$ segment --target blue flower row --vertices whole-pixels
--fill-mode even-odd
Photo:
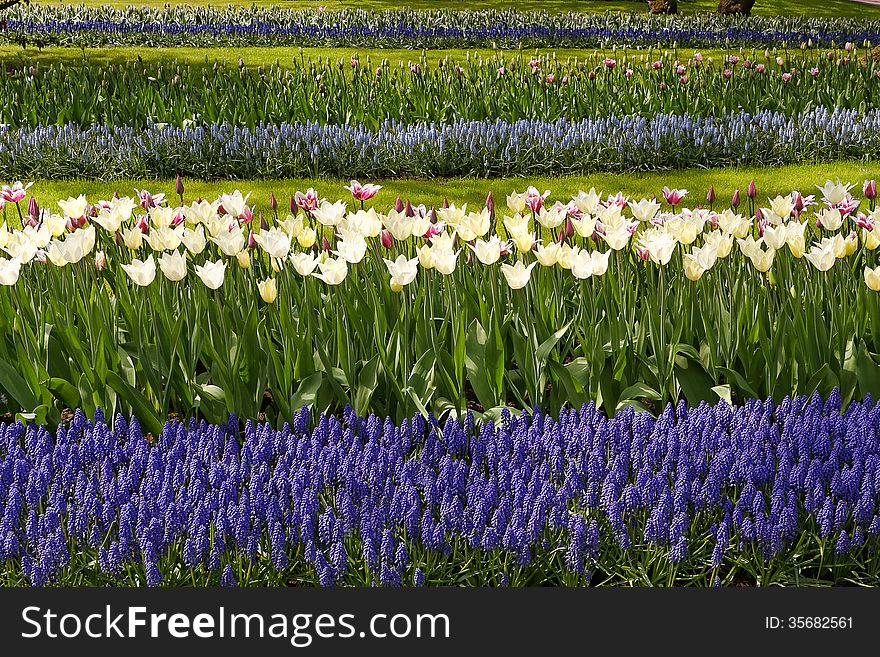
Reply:
[[[725,47],[730,46],[774,47],[807,43],[822,46],[880,41],[880,22],[782,17],[753,17],[747,20],[712,15],[659,17],[646,15],[560,13],[496,11],[396,11],[372,12],[353,10],[322,12],[253,7],[199,8],[180,7],[159,9],[70,6],[51,7],[38,5],[13,9],[7,14],[6,39],[14,41],[38,41],[80,46],[95,45],[250,45],[346,45],[444,48],[481,46],[504,47],[590,47],[611,44],[634,46],[664,45]]]
[[[676,115],[602,117],[575,121],[457,121],[451,124],[386,122],[377,132],[358,125],[281,124],[250,127],[223,125],[179,127],[155,125],[145,128],[64,125],[0,129],[0,179],[174,177],[177,173],[198,178],[268,178],[329,176],[352,177],[413,176],[497,176],[583,173],[600,170],[639,170],[677,167],[796,163],[801,161],[880,157],[880,108],[863,112],[819,108],[794,116],[771,112],[711,117]]]
[[[242,434],[234,417],[225,426],[171,422],[149,443],[134,420],[105,420],[100,410],[92,422],[77,410],[68,428],[59,428],[54,436],[42,426],[0,425],[0,562],[7,573],[17,569],[34,585],[50,584],[82,566],[81,554],[97,554],[97,567],[111,581],[140,581],[155,585],[191,570],[214,572],[231,584],[256,564],[279,573],[306,567],[323,586],[351,582],[367,572],[371,581],[382,585],[437,583],[436,574],[457,555],[494,555],[487,568],[506,582],[509,570],[526,569],[554,553],[561,555],[554,567],[581,582],[616,554],[664,553],[673,565],[698,560],[697,567],[719,574],[730,561],[760,564],[785,557],[795,544],[800,555],[822,549],[828,566],[836,555],[856,558],[878,548],[880,473],[880,407],[869,400],[851,403],[842,414],[837,391],[825,402],[819,397],[750,402],[740,407],[671,405],[657,418],[628,409],[609,420],[592,405],[550,417],[537,411],[476,427],[469,416],[460,421],[417,417],[400,425],[348,411],[341,417],[313,417],[304,409],[279,431],[247,421]]]

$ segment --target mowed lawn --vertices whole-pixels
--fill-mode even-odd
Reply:
[[[765,168],[741,168],[683,170],[626,174],[605,173],[586,176],[496,179],[408,180],[379,180],[383,188],[373,202],[379,207],[390,208],[398,195],[415,203],[438,205],[445,197],[454,203],[482,204],[490,190],[498,203],[503,208],[505,196],[513,191],[523,191],[530,185],[553,192],[549,200],[566,200],[579,190],[593,187],[606,193],[623,192],[632,198],[659,196],[664,186],[689,189],[686,205],[706,205],[706,193],[713,184],[718,198],[716,207],[726,206],[735,189],[740,188],[743,200],[750,180],[755,179],[761,203],[778,194],[786,194],[796,189],[806,194],[816,193],[815,185],[830,179],[856,183],[859,192],[865,179],[880,178],[880,162],[840,162]],[[275,192],[282,212],[287,207],[289,194],[312,186],[324,197],[335,199],[350,196],[344,187],[349,181],[334,179],[287,179],[283,180],[246,180],[206,181],[184,180],[186,201],[193,201],[196,197],[209,198],[237,189],[250,194],[258,210],[269,211],[269,193]],[[175,203],[174,180],[150,180],[94,181],[70,180],[66,181],[37,181],[30,190],[45,208],[59,200],[85,193],[91,201],[109,198],[114,192],[131,196],[137,188],[164,193]]]
[[[653,57],[665,53],[684,60],[692,57],[697,50],[707,59],[721,59],[728,53],[739,53],[741,49],[683,48],[657,47],[646,49],[631,48],[597,49],[554,48],[494,49],[454,49],[420,50],[341,47],[335,48],[312,47],[308,48],[282,46],[276,47],[226,47],[211,49],[192,47],[123,47],[79,48],[49,47],[41,49],[6,45],[0,47],[0,63],[10,65],[76,65],[86,60],[93,64],[106,65],[121,64],[138,59],[146,64],[175,62],[183,64],[210,66],[214,65],[235,66],[241,61],[245,66],[291,66],[302,61],[319,60],[348,63],[353,56],[363,65],[377,66],[385,59],[392,66],[408,65],[413,62],[423,62],[429,66],[436,66],[439,60],[443,59],[451,63],[464,62],[467,57],[489,59],[495,57],[529,59],[533,56],[554,55],[558,61],[574,60],[599,62],[606,57]],[[744,49],[745,55],[754,62],[776,57],[776,50]]]

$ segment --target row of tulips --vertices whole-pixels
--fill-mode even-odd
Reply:
[[[717,116],[740,111],[772,111],[792,116],[819,107],[864,110],[880,105],[880,68],[873,59],[861,60],[859,50],[855,48],[814,56],[783,52],[734,51],[717,62],[697,52],[685,56],[659,51],[634,56],[613,52],[558,61],[553,55],[474,56],[458,61],[445,58],[430,66],[427,55],[398,68],[353,56],[346,61],[300,60],[268,67],[207,67],[173,63],[147,66],[135,63],[106,67],[84,62],[81,67],[28,65],[0,70],[0,83],[5,91],[0,103],[0,122],[16,127],[71,123],[84,127],[99,124],[145,127],[151,122],[183,125],[222,123],[250,126],[290,122],[355,123],[377,131],[387,119],[408,122],[500,119],[504,121],[578,119],[600,116],[678,114]]]
[[[122,9],[108,7],[34,4],[14,7],[5,12],[4,39],[21,44],[55,44],[80,47],[116,45],[178,46],[261,45],[350,46],[426,48],[495,47],[604,47],[613,43],[642,46],[677,43],[686,46],[774,46],[781,43],[823,45],[880,41],[880,22],[872,20],[814,19],[803,17],[722,17],[709,13],[686,16],[657,16],[615,13],[597,14],[481,10],[467,11],[365,11],[361,10],[319,11],[297,11],[278,7],[204,6],[129,7]]]
[[[756,114],[742,112],[716,117],[673,115],[599,117],[581,120],[457,121],[450,123],[407,123],[388,121],[374,131],[363,125],[306,123],[247,126],[216,124],[183,127],[155,124],[142,129],[129,126],[44,126],[0,129],[0,178],[59,179],[76,178],[127,179],[188,177],[206,179],[348,177],[498,177],[721,166],[787,164],[845,159],[880,160],[880,109],[848,110],[819,108],[794,115],[765,111]]]
[[[668,406],[658,418],[630,410],[609,420],[592,405],[548,417],[537,411],[476,427],[471,416],[442,422],[418,415],[397,425],[388,419],[358,417],[350,408],[339,418],[299,412],[279,431],[247,421],[242,436],[236,418],[222,424],[168,422],[159,435],[146,439],[137,420],[111,419],[98,410],[92,422],[79,410],[54,436],[43,425],[0,424],[0,582],[8,586],[206,585],[513,586],[536,585],[694,585],[877,584],[880,573],[876,552],[880,545],[880,408],[870,400],[850,404],[843,414],[836,390],[825,403],[818,395],[735,406]]]
[[[56,423],[63,408],[133,409],[154,434],[168,415],[199,413],[214,421],[230,413],[282,422],[305,403],[323,410],[351,405],[360,413],[373,410],[399,418],[418,412],[476,409],[485,417],[496,417],[505,406],[549,408],[596,399],[610,413],[628,404],[646,408],[684,396],[690,403],[840,389],[844,400],[880,393],[880,268],[877,256],[880,217],[874,181],[865,181],[862,198],[853,197],[850,185],[828,181],[808,197],[797,192],[762,201],[753,185],[722,204],[710,189],[703,207],[685,208],[688,191],[664,188],[660,199],[633,199],[590,191],[552,203],[549,190],[512,193],[500,209],[491,197],[478,211],[446,203],[429,209],[400,201],[386,213],[367,206],[379,187],[350,182],[351,200],[328,201],[310,190],[292,195],[288,213],[274,199],[267,209],[253,208],[240,192],[187,203],[179,180],[175,203],[147,192],[91,203],[83,196],[59,202],[60,214],[40,208],[20,182],[3,189],[6,217],[21,227],[0,230],[0,318],[0,381],[12,411]]]

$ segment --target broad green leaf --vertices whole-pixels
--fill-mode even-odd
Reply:
[[[160,435],[164,424],[144,395],[130,385],[115,372],[109,371],[107,377],[107,384],[114,389],[121,399],[127,403],[143,428],[152,433],[156,438]]]
[[[0,360],[0,385],[19,405],[24,411],[29,412],[34,410],[39,404],[35,394],[28,385],[25,380],[9,363],[4,360]]]

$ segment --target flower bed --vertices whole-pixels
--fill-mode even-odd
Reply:
[[[405,123],[498,120],[575,121],[589,117],[680,115],[717,117],[741,111],[771,111],[790,116],[822,107],[863,111],[880,105],[880,67],[856,50],[804,55],[798,52],[768,58],[755,51],[731,54],[714,62],[700,53],[609,57],[590,55],[565,59],[521,54],[429,62],[427,55],[414,58],[407,68],[372,63],[356,56],[337,62],[307,60],[271,67],[210,67],[173,63],[154,65],[135,63],[107,67],[88,62],[81,66],[39,66],[3,69],[0,73],[4,94],[0,101],[0,122],[16,127],[72,123],[85,128],[97,124],[145,128],[151,121],[179,126],[229,123],[250,126],[299,122],[360,124],[374,130],[390,119]]]
[[[791,116],[773,112],[739,113],[717,117],[692,117],[684,115],[624,116],[567,121],[455,121],[450,124],[385,122],[376,132],[363,125],[290,124],[247,126],[218,125],[181,127],[155,125],[145,128],[64,125],[0,130],[0,178],[78,178],[117,179],[186,176],[205,179],[332,177],[497,177],[663,169],[676,167],[790,164],[818,160],[880,158],[880,109],[860,111],[819,108]]]
[[[553,408],[597,400],[609,414],[629,404],[649,409],[683,396],[692,403],[840,390],[844,400],[880,394],[880,315],[876,183],[865,180],[862,199],[852,196],[850,185],[828,181],[816,190],[821,199],[796,193],[761,200],[754,185],[721,203],[710,189],[703,208],[686,208],[688,191],[664,188],[661,201],[585,192],[554,203],[548,192],[532,188],[508,196],[504,210],[490,196],[485,207],[414,207],[401,201],[386,213],[366,206],[379,188],[351,181],[351,201],[320,199],[312,189],[292,195],[288,207],[253,208],[240,192],[185,204],[182,183],[178,203],[148,193],[90,203],[84,195],[59,202],[60,214],[40,208],[21,183],[3,189],[6,217],[24,227],[0,233],[0,350],[0,383],[12,413],[57,423],[64,408],[132,409],[146,428],[157,435],[168,413],[219,421],[230,413],[281,423],[304,404],[323,410],[353,406],[360,414],[372,410],[399,420],[418,412],[472,409],[495,419],[505,406]]]
[[[234,417],[227,424],[170,423],[151,442],[145,439],[136,421],[106,420],[99,410],[93,423],[80,412],[54,436],[41,426],[0,425],[0,575],[4,585],[217,585],[385,585],[672,584],[877,583],[880,480],[880,410],[872,401],[851,404],[841,416],[839,395],[824,402],[818,396],[732,406],[669,407],[657,418],[629,411],[608,420],[591,405],[552,416],[506,414],[498,424],[416,417],[399,425],[347,411],[342,417],[312,417],[304,410],[280,431],[247,422],[241,437]]]
[[[11,8],[6,14],[5,40],[12,42],[87,47],[118,45],[180,46],[185,45],[202,47],[264,45],[403,47],[410,48],[507,47],[601,47],[609,45],[650,46],[663,45],[727,47],[731,46],[824,45],[880,41],[880,22],[850,19],[813,19],[793,17],[720,17],[709,13],[693,16],[667,16],[530,12],[524,11],[377,11],[345,10],[329,12],[294,11],[277,7],[130,7],[126,8],[37,5]]]

